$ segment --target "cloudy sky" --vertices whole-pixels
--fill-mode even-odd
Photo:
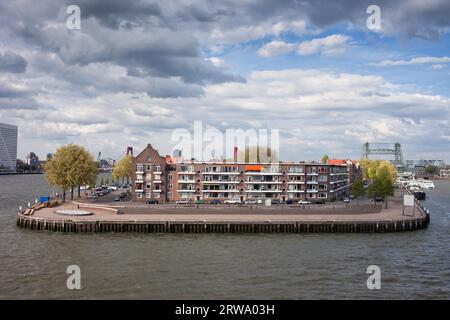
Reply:
[[[69,142],[82,144],[96,155],[100,150],[105,157],[118,158],[129,144],[139,151],[149,142],[163,153],[169,153],[172,148],[169,137],[175,128],[192,129],[194,120],[202,120],[205,127],[255,129],[280,129],[280,155],[283,160],[318,160],[325,152],[332,157],[360,158],[362,142],[401,142],[407,159],[450,159],[450,0],[374,1],[324,1],[236,0],[206,1],[175,0],[159,1],[142,0],[132,1],[112,0],[58,1],[54,0],[26,1],[0,1],[0,122],[19,125],[19,158],[31,150],[42,156]],[[66,22],[68,5],[78,5],[81,10],[81,30],[68,30]],[[375,3],[381,8],[381,30],[367,28],[367,7]]]

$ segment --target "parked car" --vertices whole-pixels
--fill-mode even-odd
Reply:
[[[146,204],[159,204],[158,200],[156,199],[148,199],[146,202]]]
[[[189,204],[190,202],[190,200],[186,199],[182,199],[177,201],[176,200],[176,204]]]
[[[282,204],[282,203],[283,202],[278,199],[272,199],[271,202],[271,204],[277,205]]]
[[[210,204],[215,204],[213,205],[221,204],[221,201],[218,199],[212,199],[211,201],[210,199]]]
[[[123,199],[119,196],[115,196],[117,197],[114,197],[114,201],[120,201]]]
[[[90,194],[88,197],[88,199],[90,199],[94,200],[98,199],[98,195],[94,194]]]
[[[231,198],[233,199],[228,199],[223,202],[226,204],[240,204],[241,202],[242,201],[238,198]]]
[[[196,199],[194,203],[197,204],[203,204],[206,202],[203,200],[198,199],[197,201]]]
[[[311,202],[309,201],[304,200],[300,200],[299,202],[298,200],[298,204],[304,205],[311,204]]]
[[[375,197],[374,200],[376,202],[384,202],[384,199],[380,197]]]
[[[354,199],[356,197],[352,194],[350,194],[349,198],[352,199]]]
[[[351,203],[350,198],[346,198],[348,197],[344,198],[343,202],[346,203],[350,203],[350,201]]]
[[[285,203],[288,205],[290,205],[294,203],[294,200],[290,199],[288,199],[288,201],[287,199]]]
[[[259,202],[255,199],[248,199],[244,201],[244,205],[245,204],[253,205],[258,203]]]

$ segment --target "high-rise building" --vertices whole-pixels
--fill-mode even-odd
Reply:
[[[8,124],[0,123],[0,171],[7,172],[16,172],[17,164],[17,147],[18,127],[13,125]]]

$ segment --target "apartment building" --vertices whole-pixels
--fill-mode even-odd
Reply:
[[[181,199],[204,200],[237,198],[243,201],[250,199],[262,199],[269,198],[284,201],[291,199],[295,201],[301,200],[316,201],[330,201],[342,198],[349,194],[349,174],[347,165],[337,165],[310,163],[279,162],[275,164],[227,162],[207,162],[187,161],[167,156],[162,156],[149,144],[142,152],[133,159],[132,196],[134,201],[140,201],[144,202],[149,199],[157,199],[160,203],[177,201]]]

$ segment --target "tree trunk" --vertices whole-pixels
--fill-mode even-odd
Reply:
[[[71,187],[70,199],[73,200],[74,192],[74,187]]]
[[[65,203],[66,191],[67,190],[63,189],[62,199],[62,203]]]
[[[78,186],[77,194],[78,193],[77,195],[79,199],[81,196],[80,197],[81,190],[81,186]]]
[[[386,196],[384,201],[385,203],[385,209],[387,209],[387,207],[388,197]]]

